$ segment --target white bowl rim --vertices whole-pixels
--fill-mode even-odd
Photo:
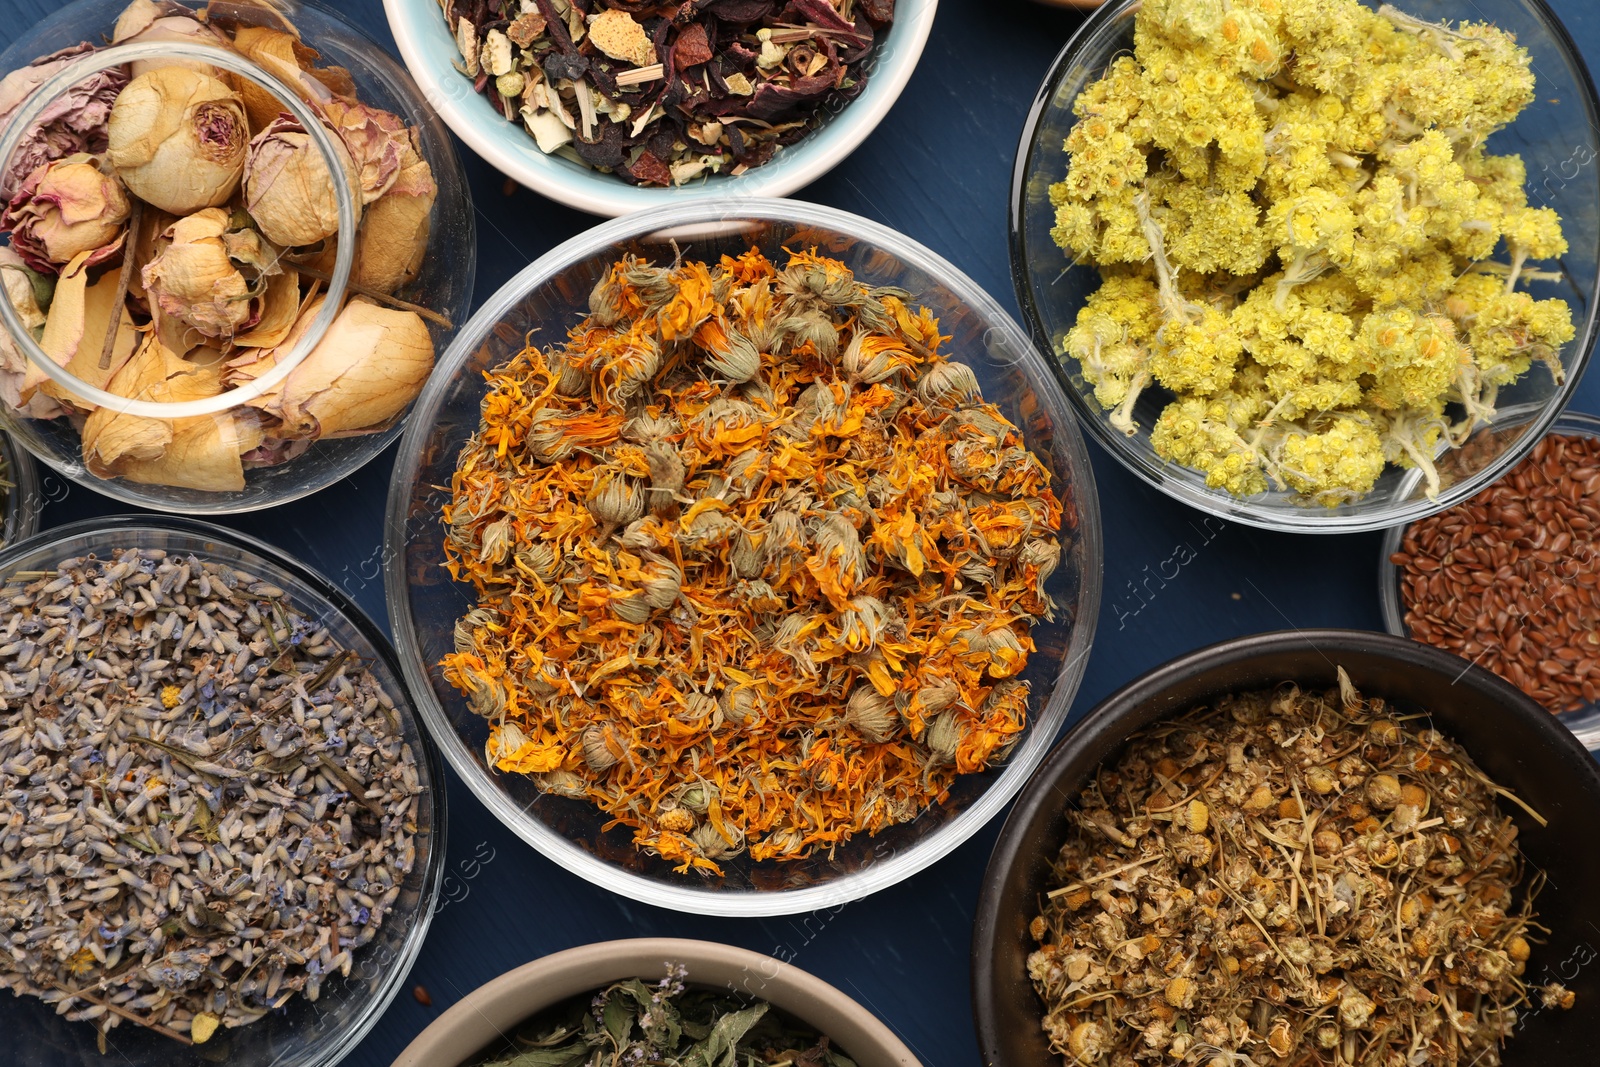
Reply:
[[[656,937],[615,940],[579,946],[536,959],[505,973],[476,988],[440,1015],[402,1051],[391,1067],[456,1067],[459,1061],[438,1059],[439,1053],[452,1051],[454,1033],[467,1017],[476,1017],[479,1031],[517,1023],[565,999],[616,981],[649,975],[635,972],[670,962],[686,965],[691,983],[716,984],[719,974],[745,974],[744,989],[791,1015],[801,1014],[790,1004],[799,999],[815,1004],[816,1012],[804,1022],[846,1045],[841,1035],[824,1031],[814,1016],[828,1014],[875,1047],[869,1049],[845,1048],[865,1062],[864,1050],[878,1053],[871,1062],[891,1062],[901,1067],[921,1067],[917,1058],[882,1020],[839,989],[808,972],[776,958],[742,948],[704,940]],[[778,997],[763,996],[760,990],[776,985],[782,992]],[[596,979],[602,972],[612,977]]]
[[[878,47],[879,63],[863,91],[818,131],[781,150],[772,161],[738,176],[717,176],[672,188],[634,187],[617,176],[587,169],[541,152],[525,129],[498,117],[481,94],[474,92],[464,75],[451,68],[447,77],[429,58],[428,39],[447,34],[437,0],[383,0],[389,26],[406,65],[427,101],[455,134],[486,162],[523,186],[563,204],[593,214],[613,217],[668,204],[694,200],[787,196],[827,173],[851,154],[881,122],[901,94],[917,66],[932,27],[939,0],[898,0],[889,38]],[[504,135],[508,131],[516,138],[515,148]],[[450,54],[458,56],[452,40]]]
[[[1098,496],[1084,436],[1048,366],[1027,333],[986,290],[937,253],[882,224],[836,209],[795,200],[743,198],[733,202],[695,201],[670,205],[606,222],[559,245],[508,281],[458,332],[417,402],[415,412],[428,414],[408,420],[393,470],[385,522],[384,575],[388,614],[405,681],[435,744],[475,796],[509,829],[553,862],[590,882],[640,902],[684,912],[731,917],[756,917],[804,913],[859,900],[919,873],[958,848],[994,818],[1024,786],[1055,741],[1081,685],[1095,635],[1102,592],[1103,545]],[[1037,728],[1047,718],[1043,711],[1031,718],[1028,734],[1006,760],[999,777],[963,811],[903,852],[817,886],[782,890],[706,890],[645,877],[605,861],[530,817],[495,786],[450,722],[422,664],[405,564],[410,492],[437,402],[454,381],[456,370],[514,303],[594,247],[617,246],[631,237],[734,218],[819,225],[871,242],[911,244],[926,269],[997,328],[1009,330],[1020,357],[1043,388],[1035,397],[1051,414],[1055,437],[1070,456],[1071,493],[1078,515],[1077,538],[1089,553],[1077,593],[1078,610],[1065,657],[1057,672],[1047,710],[1060,709],[1048,735]]]

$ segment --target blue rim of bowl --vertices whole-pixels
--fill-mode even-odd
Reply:
[[[1408,522],[1385,531],[1380,550],[1378,573],[1378,593],[1386,631],[1392,635],[1413,640],[1405,624],[1400,592],[1400,570],[1390,559],[1392,554],[1399,551],[1404,537],[1412,524]],[[1556,713],[1552,716],[1568,728],[1589,751],[1600,754],[1600,701],[1572,711]],[[1548,434],[1568,434],[1600,439],[1600,417],[1571,411],[1561,413],[1548,430]],[[1510,474],[1512,465],[1500,477]]]
[[[80,521],[44,530],[0,550],[0,582],[4,580],[13,559],[67,538],[82,535],[111,536],[132,533],[140,528],[186,534],[220,542],[252,553],[290,573],[350,621],[402,687],[401,694],[421,740],[418,759],[427,763],[433,819],[433,833],[428,868],[421,881],[418,912],[397,956],[388,966],[386,979],[351,1026],[343,1030],[313,1060],[304,1061],[308,1067],[336,1067],[376,1026],[398,995],[425,942],[444,879],[447,838],[447,785],[444,762],[429,735],[425,717],[414,714],[418,706],[409,690],[394,647],[383,632],[349,595],[317,570],[274,545],[241,532],[185,516],[154,516],[142,514],[120,514]]]
[[[607,863],[529,817],[497,788],[454,729],[426,674],[414,623],[404,562],[412,484],[439,405],[460,370],[495,324],[531,289],[563,272],[573,259],[600,243],[619,245],[632,237],[742,218],[773,222],[801,221],[826,226],[869,242],[905,242],[916,248],[921,266],[992,321],[1007,324],[1015,332],[1023,363],[1031,363],[1040,382],[1052,381],[1036,364],[1047,361],[995,299],[951,263],[911,238],[873,221],[836,209],[793,200],[753,198],[730,202],[701,201],[669,205],[607,222],[560,244],[510,280],[463,326],[418,400],[393,470],[385,523],[385,584],[387,603],[407,685],[437,747],[476,797],[510,830],[550,860],[590,882],[641,902],[684,912],[731,917],[757,917],[807,912],[855,901],[904,880],[949,854],[1000,813],[1044,758],[1065,721],[1082,682],[1098,622],[1103,546],[1098,496],[1084,438],[1058,399],[1056,425],[1072,465],[1069,471],[1079,533],[1087,553],[1073,632],[1047,708],[1032,716],[1028,734],[1006,760],[1001,776],[966,810],[909,849],[881,863],[810,888],[766,891],[707,891],[648,878]],[[1057,724],[1047,737],[1035,727],[1059,712]]]
[[[933,24],[939,0],[901,0],[892,27],[871,60],[879,63],[861,94],[801,140],[780,150],[774,159],[741,175],[712,175],[681,186],[654,188],[632,186],[614,174],[601,173],[540,151],[524,127],[501,118],[467,78],[451,65],[461,57],[435,0],[384,0],[383,4],[396,45],[428,103],[474,153],[530,190],[573,208],[593,214],[613,217],[683,201],[785,196],[813,182],[849,157],[885,118],[916,69]]]
[[[1034,299],[1028,263],[1025,224],[1027,181],[1032,172],[1037,129],[1078,52],[1106,32],[1113,23],[1140,6],[1143,0],[1119,0],[1095,9],[1053,60],[1029,110],[1014,161],[1008,217],[1008,246],[1013,287],[1025,328],[1067,396],[1075,414],[1089,435],[1133,474],[1162,493],[1205,512],[1263,530],[1309,534],[1369,532],[1416,521],[1470,499],[1527,454],[1548,431],[1570,401],[1600,338],[1600,299],[1591,300],[1571,367],[1549,402],[1541,406],[1530,427],[1502,455],[1501,466],[1492,466],[1428,499],[1413,500],[1382,515],[1325,515],[1312,506],[1299,513],[1287,510],[1268,516],[1222,491],[1201,491],[1155,472],[1131,457],[1100,409],[1091,405],[1066,373]],[[1590,127],[1600,130],[1600,97],[1581,51],[1546,0],[1524,0],[1574,65]],[[1087,269],[1071,263],[1062,258],[1066,269]]]

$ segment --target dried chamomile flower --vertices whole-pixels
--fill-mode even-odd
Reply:
[[[1514,1038],[1519,1013],[1572,1001],[1522,980],[1540,927],[1533,906],[1541,879],[1528,876],[1512,841],[1518,829],[1497,799],[1506,796],[1449,737],[1393,719],[1383,701],[1364,699],[1341,669],[1339,688],[1313,693],[1288,684],[1271,691],[1227,695],[1140,732],[1113,763],[1101,768],[1069,808],[1072,831],[1052,859],[1053,884],[1029,930],[1038,947],[1028,958],[1027,972],[1044,1004],[1043,1028],[1069,1065],[1091,1052],[1101,1062],[1165,1065],[1198,1055],[1204,1063],[1260,1062],[1261,1055],[1310,1067],[1351,1064],[1498,1063],[1502,1041]],[[1441,797],[1448,797],[1453,818],[1419,819]],[[1115,1019],[1090,1041],[1087,1030]],[[1115,1016],[1105,1010],[1115,992]]]

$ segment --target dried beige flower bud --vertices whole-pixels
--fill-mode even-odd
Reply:
[[[885,697],[870,685],[858,685],[851,693],[847,702],[846,719],[866,740],[877,743],[886,742],[897,733],[900,723],[892,698]]]
[[[561,572],[561,561],[554,547],[547,542],[540,542],[516,551],[513,562],[520,569],[530,572],[540,580],[549,583]]]
[[[251,140],[244,168],[246,207],[263,235],[278,246],[297,247],[313,245],[338,233],[338,195],[323,155],[298,121],[285,113]],[[341,138],[334,131],[332,139],[348,188],[359,209],[362,192],[355,164]]]
[[[947,679],[940,679],[930,684],[926,684],[918,690],[914,699],[915,705],[925,718],[938,715],[955,703],[960,697],[960,687],[955,683]]]
[[[682,490],[686,473],[685,466],[675,445],[655,439],[645,446],[644,450],[651,477],[651,506],[657,510],[668,509],[676,504],[676,495]]]
[[[751,721],[759,714],[760,704],[758,695],[753,689],[746,687],[734,687],[724,690],[720,702],[720,708],[725,720],[737,726]]]
[[[946,710],[938,715],[927,729],[924,736],[924,741],[928,747],[934,765],[954,763],[956,751],[962,737],[961,727],[953,710]]]
[[[1091,1021],[1080,1023],[1073,1027],[1068,1036],[1068,1051],[1074,1062],[1087,1065],[1097,1063],[1105,1057],[1110,1047],[1110,1040],[1105,1029],[1099,1023]]]
[[[659,610],[670,608],[676,601],[681,591],[682,573],[675,563],[662,557],[655,557],[645,562],[643,570],[644,575],[643,592],[650,606]]]
[[[959,406],[979,397],[979,385],[972,369],[964,364],[953,362],[942,362],[932,365],[917,383],[918,394],[922,400],[930,404],[947,404],[951,406]]]
[[[605,470],[597,474],[588,493],[586,503],[591,514],[598,523],[605,526],[624,526],[641,517],[645,509],[644,493],[634,480],[619,472],[612,470]]]
[[[241,101],[225,83],[205,73],[168,65],[138,76],[120,93],[110,115],[108,158],[131,193],[159,209],[179,216],[223,204],[236,192],[245,163],[248,129]]]
[[[621,761],[624,748],[616,735],[616,727],[608,723],[591,723],[584,731],[581,742],[584,747],[584,763],[601,773],[608,771]]]
[[[737,826],[725,823],[722,832],[708,822],[698,827],[691,835],[691,839],[703,856],[714,861],[726,858],[742,850],[743,833]],[[724,837],[724,833],[728,834],[732,839]]]
[[[207,208],[177,221],[162,236],[156,256],[141,269],[143,286],[161,313],[175,317],[209,337],[227,338],[259,321],[260,304],[252,298],[252,284],[230,257],[227,236],[230,215],[220,208]]]
[[[102,171],[94,156],[78,154],[38,167],[26,178],[0,217],[0,230],[11,234],[11,246],[33,270],[52,275],[82,252],[91,253],[86,266],[95,266],[117,255],[123,246],[130,204],[116,175]]]
[[[1369,778],[1365,787],[1365,792],[1368,803],[1374,808],[1381,811],[1389,811],[1395,808],[1402,800],[1401,784],[1396,776],[1381,772]]]

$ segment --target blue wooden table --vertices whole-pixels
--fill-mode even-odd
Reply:
[[[638,935],[684,936],[732,943],[787,959],[847,991],[882,1017],[929,1067],[968,1067],[978,1058],[969,1008],[969,940],[981,878],[1000,820],[934,867],[865,901],[812,915],[760,920],[731,920],[679,914],[638,904],[592,886],[542,858],[506,831],[452,775],[449,787],[449,896],[405,988],[425,986],[431,1007],[404,992],[346,1063],[349,1067],[385,1067],[424,1026],[473,988],[522,963],[573,945]],[[887,223],[952,260],[1014,312],[1007,260],[1006,211],[1012,160],[1025,114],[1052,59],[1083,17],[1078,13],[1040,8],[1024,0],[944,0],[920,68],[878,131],[843,166],[797,195]],[[1104,519],[1105,594],[1095,646],[1074,710],[1074,719],[1127,680],[1179,653],[1230,636],[1291,627],[1383,628],[1377,598],[1378,535],[1313,538],[1277,535],[1210,520],[1147,487],[1092,445]],[[224,521],[277,544],[332,577],[380,621],[386,618],[380,565],[383,509],[393,454],[386,454],[341,485],[277,510]],[[479,219],[478,304],[534,258],[597,221],[517,188],[463,148]],[[47,527],[127,509],[48,474]],[[1600,8],[1590,0],[1549,0],[1587,56],[1600,57]],[[0,45],[58,5],[50,0],[0,0]],[[344,11],[392,51],[380,0],[322,0]],[[1579,387],[1573,409],[1600,414],[1600,377]],[[1186,546],[1195,557],[1172,578],[1157,573]]]

